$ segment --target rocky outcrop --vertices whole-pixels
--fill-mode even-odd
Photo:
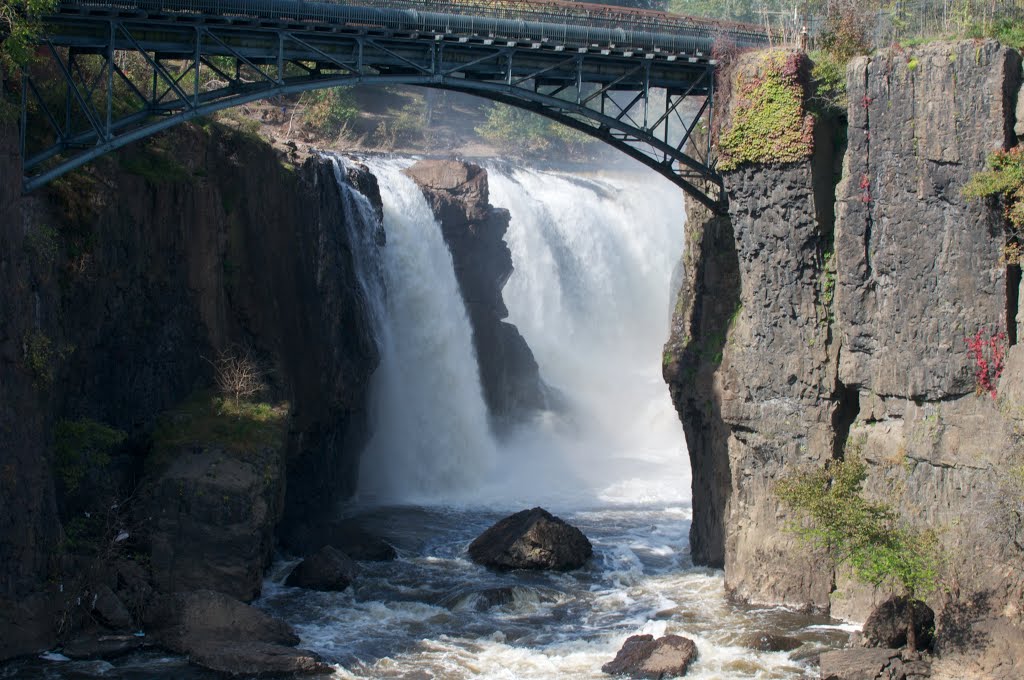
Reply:
[[[472,560],[482,565],[498,569],[534,569],[569,570],[581,567],[591,556],[593,551],[591,543],[578,529],[538,507],[516,513],[501,520],[488,529],[470,544],[468,551]]]
[[[294,648],[300,640],[288,624],[221,593],[205,590],[165,598],[152,608],[149,615],[152,633],[161,645],[173,651],[188,655],[190,660],[213,670],[234,675],[292,674],[326,673],[332,670],[311,652]]]
[[[514,423],[545,406],[544,389],[533,354],[515,326],[502,320],[509,315],[500,292],[514,270],[511,255],[503,237],[509,225],[509,211],[489,205],[486,170],[476,165],[458,161],[420,161],[405,171],[422,189],[436,216],[451,254],[456,275],[471,324],[484,397],[492,417],[497,424]]]
[[[829,324],[829,310],[823,298],[826,285],[825,263],[832,227],[818,218],[828,212],[830,181],[835,153],[825,128],[818,131],[818,153],[804,162],[762,166],[742,166],[726,175],[730,214],[712,215],[688,202],[687,241],[683,279],[662,369],[686,433],[693,475],[694,517],[690,537],[694,558],[700,562],[726,568],[728,589],[742,599],[827,608],[833,575],[815,570],[783,529],[786,520],[771,490],[776,480],[794,468],[821,464],[832,456],[836,350]],[[758,73],[762,66],[757,56],[739,64],[739,73]]]
[[[908,656],[896,649],[851,649],[828,652],[820,656],[820,680],[924,680],[932,676],[930,662]]]
[[[658,680],[684,676],[697,655],[697,647],[691,639],[676,635],[666,635],[657,639],[649,634],[631,636],[626,640],[613,661],[607,663],[602,666],[603,673],[647,680]]]
[[[282,429],[277,446],[255,447],[240,451],[208,446],[200,442],[177,447],[165,453],[171,461],[151,484],[144,487],[142,504],[150,546],[151,563],[156,587],[163,592],[188,591],[203,588],[219,591],[248,602],[260,595],[264,570],[271,560],[274,545],[273,530],[280,519],[283,502],[284,433]]]
[[[740,166],[724,175],[730,202],[727,217],[689,208],[684,278],[665,355],[665,376],[684,425],[693,468],[694,511],[691,540],[696,561],[725,566],[728,591],[740,599],[830,609],[833,614],[862,620],[889,592],[866,589],[820,565],[783,529],[789,519],[772,492],[779,477],[849,454],[857,454],[868,464],[867,495],[891,503],[909,524],[939,531],[952,597],[931,596],[939,614],[938,643],[963,625],[989,638],[993,648],[1011,648],[1021,634],[1019,549],[1020,515],[1006,510],[1013,484],[1007,474],[1024,461],[1020,432],[1024,361],[1016,344],[1020,329],[1020,269],[1000,260],[1005,228],[997,206],[964,198],[962,188],[992,152],[1015,143],[1014,113],[1021,80],[1021,55],[991,41],[938,44],[853,60],[848,71],[848,150],[838,148],[824,118],[816,122],[814,153],[801,162]],[[1006,362],[996,398],[977,391],[976,365],[965,340],[980,331],[986,340],[1005,331]],[[741,61],[737,72],[755,82],[764,75],[759,64]],[[840,183],[833,184],[838,159],[844,159]],[[963,661],[982,669],[989,662]]]
[[[351,584],[355,577],[356,567],[350,558],[343,553],[330,546],[326,546],[301,562],[293,569],[286,579],[285,584],[289,586],[324,591],[343,591]]]
[[[295,527],[313,519],[354,488],[357,455],[365,438],[366,389],[379,357],[356,268],[360,247],[381,242],[380,224],[346,226],[344,200],[331,163],[313,157],[297,168],[284,165],[272,150],[248,136],[209,124],[183,126],[107,156],[30,196],[21,197],[15,134],[7,129],[0,158],[0,278],[10,304],[0,305],[0,451],[0,627],[0,659],[52,646],[59,611],[76,623],[90,618],[74,601],[111,571],[98,565],[149,552],[159,589],[211,585],[248,599],[258,594],[261,573],[269,560],[273,526]],[[189,441],[166,458],[150,457],[150,435],[160,414],[179,407],[191,393],[212,383],[212,358],[232,346],[246,348],[267,368],[267,400],[284,408],[286,436],[271,447],[254,447],[234,457],[215,442]],[[104,423],[128,436],[116,454],[97,456],[84,468],[52,469],[54,432],[61,421]],[[153,596],[145,575],[127,592],[110,582],[135,618]],[[100,467],[109,472],[108,495],[68,494],[69,481],[86,480]],[[161,507],[150,506],[140,488],[160,489]],[[372,176],[350,179],[369,191]],[[206,553],[187,556],[187,542]],[[33,611],[9,622],[7,612]]]

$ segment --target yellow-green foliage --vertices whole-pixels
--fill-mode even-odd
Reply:
[[[504,104],[495,104],[489,110],[484,124],[475,128],[476,132],[493,144],[511,152],[537,152],[549,150],[552,146],[577,147],[592,142],[593,138],[583,132],[565,126],[536,114]]]
[[[7,70],[27,65],[31,61],[41,26],[38,20],[39,16],[53,10],[57,4],[56,0],[4,0],[0,8],[0,68]]]
[[[791,530],[804,542],[816,548],[826,550],[837,564],[848,566],[856,579],[874,586],[884,585],[901,587],[905,594],[912,598],[925,595],[936,587],[938,576],[937,540],[933,532],[920,532],[901,525],[894,509],[888,504],[869,501],[862,495],[862,485],[867,476],[865,464],[855,455],[848,455],[847,459],[830,461],[825,467],[793,475],[780,481],[776,487],[776,494],[785,505],[799,513],[806,522],[792,525]]]
[[[162,415],[154,432],[154,454],[161,456],[184,446],[197,445],[216,447],[239,453],[282,444],[286,431],[288,404],[272,405],[267,403],[228,399],[204,391],[196,393],[176,408]]]
[[[719,168],[724,171],[733,170],[747,163],[785,163],[801,161],[813,153],[813,119],[805,109],[804,84],[807,80],[807,61],[804,55],[794,52],[771,51],[764,54],[755,68],[739,68],[732,82],[733,94],[732,119],[727,129],[723,130],[718,141],[721,157]]]
[[[33,375],[36,387],[47,387],[53,382],[58,366],[65,357],[73,351],[73,347],[58,344],[42,331],[37,328],[26,333],[23,339],[23,358],[26,366]]]
[[[970,198],[999,197],[1004,199],[1006,207],[1006,216],[1015,230],[1024,230],[1024,146],[1019,146],[1007,151],[998,151],[989,157],[988,162],[989,169],[975,175],[964,189],[964,195]]]
[[[344,126],[356,119],[359,111],[350,87],[338,87],[313,91],[303,95],[303,100],[309,100],[303,112],[303,119],[306,124],[318,131],[321,135],[330,136],[337,136]]]
[[[814,100],[815,108],[823,113],[844,114],[848,107],[848,98],[846,84],[846,62],[825,51],[820,51],[810,54],[813,64],[811,72],[811,76],[814,87]]]
[[[66,490],[72,492],[76,490],[87,471],[92,468],[104,467],[110,463],[110,453],[127,439],[126,433],[90,419],[62,420],[55,427],[54,463],[56,472],[64,484]]]

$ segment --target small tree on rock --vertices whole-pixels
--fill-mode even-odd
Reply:
[[[264,373],[257,361],[252,358],[249,352],[232,349],[220,351],[216,360],[210,362],[215,370],[215,381],[217,389],[224,398],[231,398],[237,408],[240,401],[252,398],[265,389]]]
[[[913,619],[913,603],[936,588],[938,576],[937,539],[933,531],[919,531],[901,525],[894,509],[888,504],[870,501],[862,495],[862,485],[867,475],[866,466],[857,456],[829,461],[824,468],[793,474],[776,485],[776,494],[786,506],[798,512],[806,521],[790,527],[801,541],[815,548],[825,550],[838,566],[847,566],[856,580],[876,587],[885,586],[900,590],[907,599],[907,645],[911,650],[918,648]]]

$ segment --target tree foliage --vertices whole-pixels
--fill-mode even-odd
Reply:
[[[38,17],[55,8],[57,0],[0,0],[0,67],[5,71],[13,71],[28,64],[31,59],[41,28]]]
[[[1024,231],[1024,146],[1018,146],[1006,151],[997,151],[988,158],[988,170],[976,174],[964,188],[964,194],[970,198],[1002,198],[1006,207],[1006,215],[1013,229],[1018,232]]]
[[[547,150],[554,146],[570,147],[579,146],[590,142],[591,138],[586,134],[521,109],[501,104],[494,104],[488,112],[486,120],[483,125],[476,127],[476,132],[492,143],[507,150],[534,153]]]
[[[862,485],[867,476],[866,465],[854,455],[845,460],[831,460],[825,467],[793,475],[779,482],[775,493],[785,505],[799,513],[806,520],[791,527],[800,540],[815,548],[824,549],[837,564],[849,567],[855,579],[871,585],[899,588],[911,599],[926,595],[936,587],[938,576],[937,538],[932,531],[917,531],[901,525],[895,511],[890,505],[868,500],[862,495]]]

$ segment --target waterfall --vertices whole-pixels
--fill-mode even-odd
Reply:
[[[682,196],[675,186],[648,173],[604,175],[585,179],[556,173],[524,169],[488,168],[491,203],[512,212],[507,236],[515,267],[503,293],[511,318],[533,350],[545,381],[562,396],[560,409],[539,414],[497,443],[489,428],[472,342],[472,332],[441,230],[419,188],[401,172],[410,160],[368,159],[381,188],[387,244],[378,264],[383,286],[366,285],[374,310],[381,361],[371,384],[371,440],[360,461],[359,500],[372,503],[460,503],[513,506],[542,504],[555,508],[577,508],[596,503],[689,502],[689,475],[681,427],[661,378],[661,350],[670,322],[670,280],[684,242]]]
[[[451,256],[431,210],[419,188],[400,171],[406,163],[371,158],[366,162],[379,182],[384,208],[384,224],[387,240],[380,263],[387,292],[372,298],[382,360],[372,379],[370,417],[371,439],[362,455],[358,487],[359,501],[375,503],[446,501],[475,488],[494,463],[495,445],[489,426],[486,406],[483,400],[468,318],[453,270]]]
[[[682,252],[684,215],[681,190],[650,172],[612,174],[583,178],[536,170],[493,167],[489,169],[491,203],[511,211],[511,223],[507,237],[516,269],[503,292],[510,316],[534,351],[543,379],[563,395],[568,406],[566,415],[547,414],[524,426],[506,447],[513,452],[501,457],[513,463],[502,472],[503,488],[509,491],[518,472],[532,465],[545,472],[521,480],[521,490],[558,506],[605,502],[689,501],[689,475],[682,429],[661,376],[662,345],[668,336],[672,271]]]

